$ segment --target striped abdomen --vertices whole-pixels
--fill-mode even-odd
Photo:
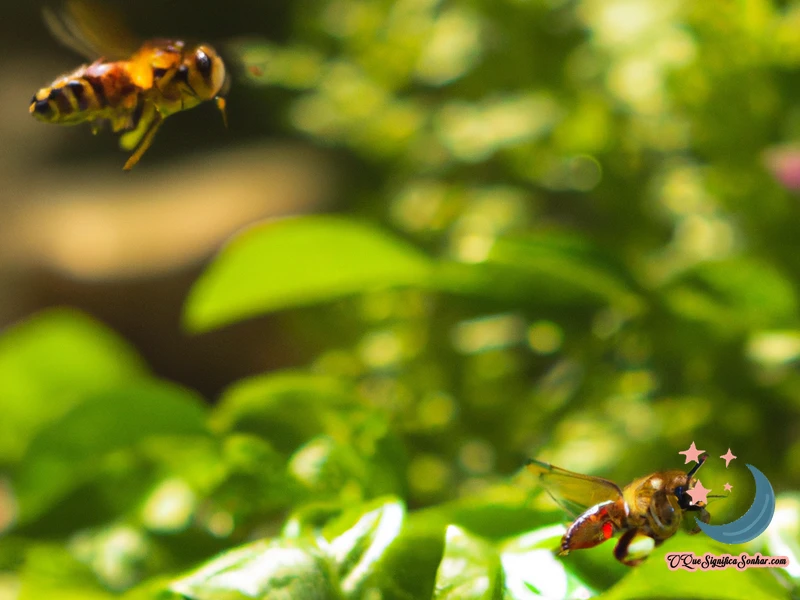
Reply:
[[[140,89],[133,83],[124,62],[96,63],[81,68],[56,80],[51,86],[40,90],[33,96],[29,111],[36,118],[45,122],[64,124],[73,124],[100,119],[110,119],[115,132],[129,127],[132,116],[138,104]]]

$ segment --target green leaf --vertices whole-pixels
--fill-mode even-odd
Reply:
[[[415,248],[371,225],[330,216],[311,216],[280,220],[256,226],[239,235],[224,248],[191,291],[185,309],[184,319],[187,327],[196,332],[208,330],[255,316],[287,308],[334,300],[346,296],[388,287],[421,285],[429,279],[431,267],[429,260]]]
[[[431,519],[438,519],[443,526],[456,525],[482,537],[492,540],[501,540],[553,521],[548,517],[543,516],[539,510],[535,509],[530,501],[530,491],[518,482],[512,481],[508,483],[497,484],[460,499],[426,508],[416,513]]]
[[[283,599],[302,600],[333,600],[341,597],[338,592],[336,578],[331,564],[322,551],[304,540],[271,540],[257,542],[226,552],[192,573],[170,584],[169,590],[192,600],[250,600],[254,598],[261,600]]]
[[[48,600],[52,599],[65,600],[110,600],[116,597],[102,587],[90,569],[75,558],[64,548],[53,545],[40,545],[27,549],[25,565],[21,575],[21,588],[17,600]]]
[[[156,548],[152,542],[141,530],[126,524],[115,524],[92,530],[84,530],[71,538],[69,548],[75,557],[90,568],[96,579],[104,584],[106,588],[117,591],[124,591],[140,581],[145,573],[158,565]]]
[[[445,265],[442,275],[445,285],[456,292],[470,290],[478,294],[507,297],[515,301],[528,300],[542,304],[613,305],[630,312],[637,311],[641,305],[636,285],[629,273],[619,264],[596,247],[579,237],[560,233],[544,233],[532,235],[498,238],[491,247],[484,262],[473,265],[466,269],[457,265]]]
[[[222,507],[231,515],[235,525],[247,527],[252,523],[287,507],[298,497],[298,487],[286,473],[285,460],[269,443],[259,437],[243,434],[234,434],[225,439],[223,449],[223,464],[224,471],[215,484],[214,490],[209,499],[217,506]]]
[[[707,323],[720,332],[739,332],[746,329],[780,327],[796,323],[798,304],[796,294],[790,281],[772,265],[748,258],[737,258],[729,260],[705,263],[686,273],[670,285],[666,291],[666,302],[674,312],[687,319]]]
[[[79,312],[59,309],[43,312],[4,332],[0,341],[0,463],[18,460],[30,440],[46,423],[54,421],[77,402],[85,394],[140,378],[146,374],[146,367],[134,351],[110,330]]]
[[[800,494],[782,494],[777,498],[774,516],[766,532],[753,543],[763,542],[763,551],[772,556],[786,556],[789,560],[788,567],[782,570],[794,581],[795,586],[800,586]]]
[[[156,577],[148,580],[126,592],[125,594],[116,597],[126,600],[186,600],[181,595],[170,591],[167,588],[172,580],[172,578],[166,577]]]
[[[290,452],[311,438],[326,431],[326,416],[329,409],[345,409],[358,403],[353,391],[334,378],[299,372],[272,373],[249,378],[236,383],[224,392],[211,417],[211,423],[215,430],[226,433],[236,431],[256,434],[268,439],[279,450]]]
[[[372,504],[379,504],[377,508],[370,510],[368,504],[367,511],[352,526],[332,539],[328,547],[328,551],[336,565],[341,585],[341,589],[345,597],[355,599],[363,597],[364,586],[385,552],[401,531],[405,514],[405,506],[399,501],[393,499],[389,501],[382,500]],[[333,531],[352,517],[348,514],[331,524],[327,531]]]
[[[375,565],[364,583],[363,588],[365,597],[375,596],[387,600],[413,600],[432,597],[437,570],[444,551],[444,529],[436,524],[429,523],[423,520],[409,519],[402,530]]]
[[[353,489],[349,482],[358,484],[365,497],[402,493],[405,483],[404,476],[405,456],[403,448],[384,415],[363,405],[352,389],[333,378],[299,372],[285,372],[255,377],[238,383],[224,393],[212,417],[212,425],[220,432],[243,432],[264,437],[278,450],[291,458],[289,469],[296,480],[301,482],[317,501],[330,494],[339,495]]]
[[[152,436],[206,435],[204,407],[201,400],[192,393],[175,385],[153,381],[133,384],[92,394],[57,421],[50,424],[33,440],[21,465],[12,481],[20,505],[19,521],[23,523],[32,520],[69,492],[89,479],[109,453],[127,448]]]
[[[756,600],[771,600],[788,599],[790,595],[778,582],[768,568],[753,568],[741,571],[731,567],[721,570],[699,571],[688,571],[683,569],[669,570],[664,556],[670,552],[691,552],[701,558],[707,553],[717,556],[728,554],[738,556],[741,551],[741,547],[722,544],[705,537],[677,534],[654,550],[644,563],[635,568],[607,593],[601,597],[605,600],[627,600],[653,598],[671,599]]]
[[[500,600],[503,596],[503,575],[499,556],[492,546],[458,527],[453,525],[447,528],[444,554],[437,572],[433,600]]]
[[[505,585],[508,597],[518,600],[531,600],[535,599],[562,600],[593,597],[596,593],[562,561],[555,556],[554,550],[558,547],[565,528],[561,525],[555,525],[533,531],[507,541],[500,547],[501,559],[505,574]]]

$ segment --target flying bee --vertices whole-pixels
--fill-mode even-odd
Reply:
[[[651,537],[656,547],[677,532],[687,512],[696,512],[696,518],[707,524],[711,518],[704,505],[693,503],[688,491],[696,481],[695,475],[709,455],[702,455],[697,465],[687,472],[676,470],[661,471],[637,479],[622,489],[614,483],[602,478],[574,473],[540,461],[530,460],[526,466],[529,471],[534,474],[547,492],[574,520],[560,541],[559,555],[565,555],[574,550],[591,548],[621,534],[613,555],[622,563],[631,566],[638,564],[647,557],[629,558],[629,550],[634,539],[640,536]],[[700,527],[695,527],[690,533],[697,533]]]
[[[195,107],[205,101],[214,100],[226,123],[224,98],[229,86],[229,77],[223,60],[214,48],[207,44],[190,44],[180,40],[160,39],[140,42],[129,33],[115,13],[109,12],[103,5],[85,0],[66,0],[58,12],[47,8],[44,13],[45,23],[56,38],[71,49],[94,61],[58,78],[48,87],[42,88],[32,97],[29,113],[42,122],[70,125],[88,122],[95,134],[104,123],[109,123],[113,132],[121,134],[120,147],[132,153],[123,168],[128,171],[136,164],[152,143],[155,135],[164,120],[172,114]]]

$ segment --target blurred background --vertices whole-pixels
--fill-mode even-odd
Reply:
[[[114,135],[38,123],[26,114],[30,94],[83,62],[49,36],[36,2],[9,5],[0,24],[0,179],[0,327],[10,326],[49,306],[73,306],[105,324],[132,345],[155,374],[198,391],[210,405],[238,378],[293,367],[351,382],[369,405],[380,409],[404,448],[399,487],[413,509],[471,496],[508,480],[530,456],[623,482],[658,469],[683,467],[682,451],[693,441],[716,458],[730,447],[742,463],[726,472],[720,460],[704,468],[703,484],[718,491],[727,480],[742,494],[727,501],[722,514],[739,514],[753,493],[743,462],[757,464],[780,494],[800,488],[800,320],[798,312],[800,197],[800,2],[769,0],[683,2],[676,0],[422,0],[168,1],[113,2],[143,37],[184,36],[207,40],[225,50],[234,71],[227,132],[211,103],[169,118],[140,164],[128,174]],[[276,312],[196,335],[181,329],[181,313],[188,291],[221,246],[237,232],[264,219],[324,211],[369,221],[422,250],[446,272],[447,290],[398,289]]]

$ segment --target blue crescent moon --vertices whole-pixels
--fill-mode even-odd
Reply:
[[[721,525],[710,525],[697,521],[697,525],[710,537],[717,541],[728,544],[738,544],[748,542],[756,538],[767,529],[774,515],[776,501],[773,489],[769,481],[763,473],[752,465],[746,464],[753,475],[756,485],[754,501],[746,513],[736,520],[730,523]]]

